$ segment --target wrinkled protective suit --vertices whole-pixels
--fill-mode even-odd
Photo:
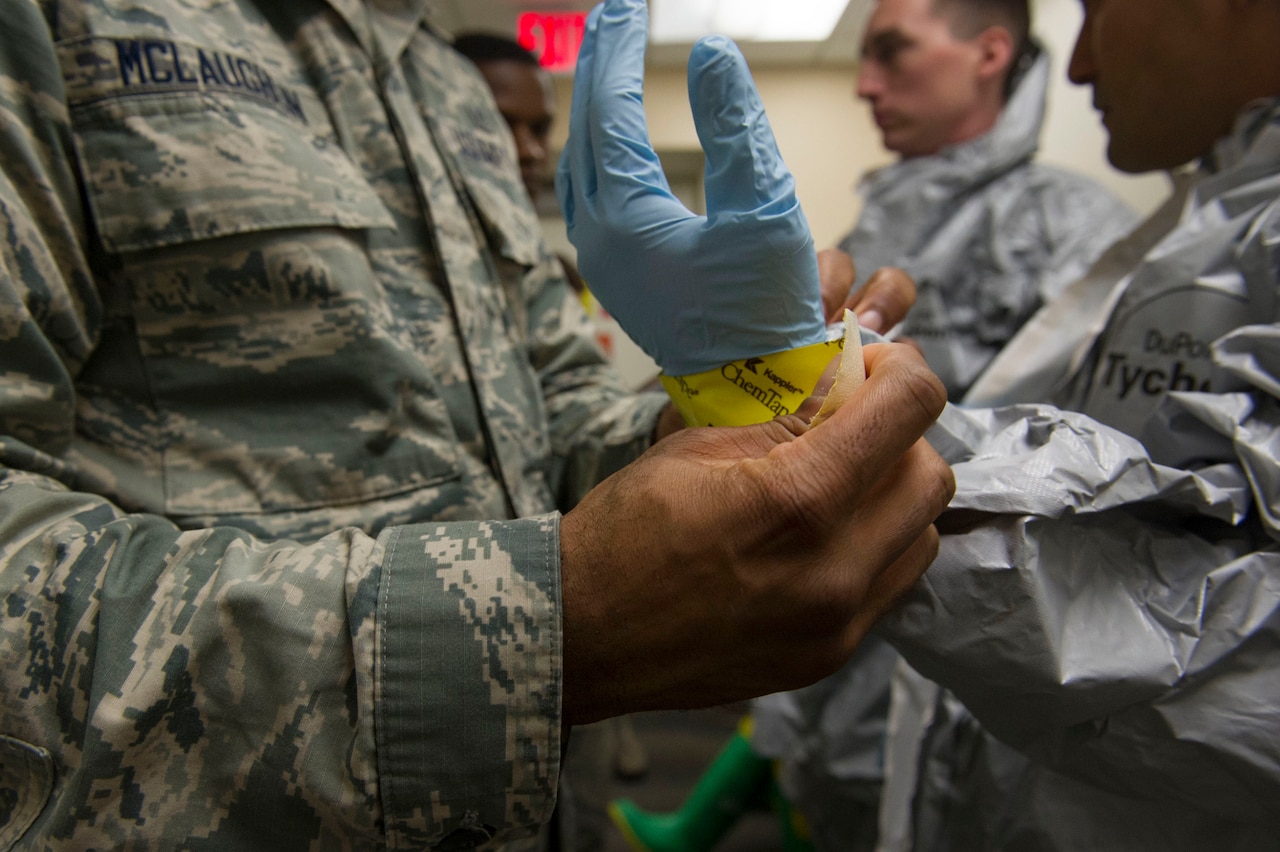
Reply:
[[[948,411],[929,439],[954,463],[958,486],[939,559],[902,609],[881,628],[917,672],[952,691],[946,694],[907,671],[895,685],[882,845],[894,850],[1275,850],[1280,836],[1280,310],[1280,98],[1251,106],[1167,205],[1035,319],[1010,347],[1008,377],[1027,371],[1026,382],[981,387],[985,399],[1032,399],[1049,389],[1058,404]],[[1049,330],[1064,341],[1059,353],[1031,356]]]
[[[1083,273],[1104,249],[1136,224],[1138,216],[1104,188],[1082,175],[1031,161],[1039,145],[1050,69],[1047,54],[1042,52],[1013,91],[995,126],[984,135],[931,156],[905,159],[866,175],[858,187],[864,203],[855,228],[838,245],[855,259],[860,282],[881,266],[903,267],[917,282],[920,296],[900,330],[919,344],[930,366],[945,383],[951,399],[959,399],[992,358],[1040,306]]]
[[[904,160],[868,175],[860,187],[865,203],[856,228],[840,243],[855,259],[860,282],[882,265],[902,266],[917,279],[921,295],[901,329],[920,344],[932,368],[943,378],[955,400],[1038,307],[1087,270],[1100,253],[1135,224],[1138,216],[1089,178],[1032,161],[1042,127],[1050,62],[1043,51],[1016,87],[995,127],[986,135],[933,156]],[[783,784],[807,815],[820,847],[836,852],[865,848],[853,837],[875,821],[884,764],[883,746],[890,682],[898,656],[885,642],[870,636],[839,673],[811,687],[762,699],[755,703],[753,747],[764,756],[785,759]]]
[[[555,799],[561,744],[558,514],[588,486],[644,449],[664,395],[630,396],[603,359],[524,198],[509,133],[478,74],[426,25],[423,4],[306,0],[228,3],[7,0],[0,15],[0,583],[0,848],[20,838],[24,848],[291,849],[457,848],[546,821]]]

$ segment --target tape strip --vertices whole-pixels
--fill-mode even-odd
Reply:
[[[795,412],[801,403],[811,396],[824,370],[831,360],[843,351],[844,337],[787,351],[732,362],[719,368],[701,373],[677,377],[662,374],[659,378],[687,426],[735,426],[766,422],[778,416]]]

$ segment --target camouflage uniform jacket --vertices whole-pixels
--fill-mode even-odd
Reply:
[[[0,589],[0,848],[364,849],[492,846],[543,823],[555,801],[561,740],[558,516],[587,486],[642,452],[663,399],[626,394],[598,351],[523,198],[510,139],[480,77],[432,31],[417,0],[0,0]]]

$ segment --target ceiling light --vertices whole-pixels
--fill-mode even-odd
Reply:
[[[651,40],[656,43],[690,43],[707,34],[722,34],[741,41],[774,41],[793,42],[824,41],[829,37],[850,0],[693,0],[650,0],[651,24]]]

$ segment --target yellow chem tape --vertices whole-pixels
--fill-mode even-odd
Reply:
[[[732,362],[716,369],[697,374],[675,377],[662,374],[660,379],[687,426],[734,426],[766,422],[778,416],[795,412],[801,403],[811,396],[820,377],[832,358],[843,351],[844,342],[843,338],[796,349]]]

